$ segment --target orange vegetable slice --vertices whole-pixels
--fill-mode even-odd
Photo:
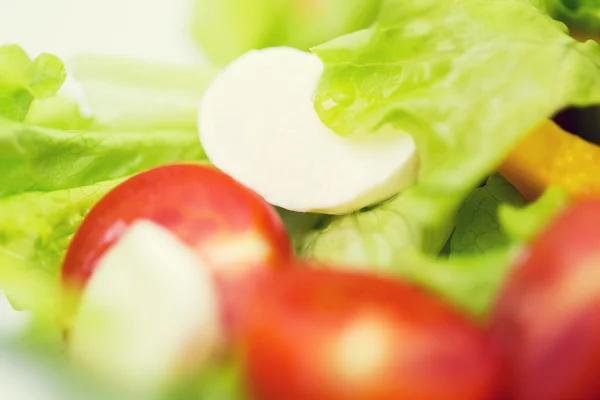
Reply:
[[[557,124],[550,120],[546,120],[523,139],[509,154],[499,169],[500,173],[528,200],[534,200],[549,186],[555,186],[565,189],[573,198],[578,199],[596,196],[600,196],[600,147],[562,129]]]

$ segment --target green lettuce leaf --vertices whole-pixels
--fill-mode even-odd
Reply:
[[[525,207],[518,208],[508,204],[501,205],[498,210],[498,218],[508,238],[515,241],[521,241],[525,242],[530,240],[550,221],[568,205],[570,198],[565,190],[555,187],[551,187],[535,202]]]
[[[82,93],[83,100],[86,104],[93,119],[92,129],[107,131],[134,131],[181,130],[188,129],[196,132],[198,107],[203,93],[218,71],[216,67],[210,64],[194,66],[182,66],[165,64],[154,62],[94,55],[80,55],[72,61],[72,74]]]
[[[440,258],[418,252],[406,253],[403,264],[399,265],[397,273],[401,276],[429,290],[470,315],[483,320],[489,316],[489,312],[512,266],[521,253],[524,244],[515,242],[491,250],[485,253],[467,254],[459,254],[450,258]]]
[[[546,0],[546,6],[548,10],[555,18],[564,22],[571,27],[580,30],[592,33],[600,33],[600,2],[597,0]]]
[[[301,251],[305,240],[314,230],[318,230],[330,220],[329,216],[321,214],[295,212],[278,207],[275,207],[284,225],[296,251]]]
[[[360,270],[380,275],[398,277],[409,280],[429,290],[463,310],[479,318],[484,318],[513,262],[520,253],[524,242],[514,240],[483,253],[457,254],[449,258],[422,251],[416,239],[419,235],[410,228],[406,215],[395,208],[400,197],[371,210],[335,219],[325,229],[314,231],[305,241],[301,253],[302,258],[321,261],[325,268],[340,268]],[[445,225],[449,234],[452,226],[451,221]],[[412,207],[410,211],[419,212],[418,207]],[[438,203],[442,206],[451,203]]]
[[[22,48],[16,45],[5,45],[0,47],[0,116],[21,122],[25,118],[33,99],[45,99],[54,96],[62,85],[66,76],[65,68],[61,60],[55,56],[44,53],[32,61]]]
[[[487,181],[485,186],[475,189],[467,198],[457,214],[455,228],[450,240],[450,251],[452,255],[462,254],[483,253],[496,248],[508,245],[509,239],[500,225],[498,211],[501,206],[508,205],[518,207],[525,205],[524,199],[514,187],[498,174],[494,174]],[[516,207],[510,210],[518,210]]]
[[[46,191],[73,188],[89,185],[98,182],[123,177],[162,164],[177,161],[198,161],[205,160],[205,155],[195,131],[185,130],[146,132],[117,132],[67,131],[33,126],[15,122],[0,118],[0,189],[0,197],[27,191]]]
[[[238,354],[233,356],[228,356],[218,361],[214,361],[191,380],[183,382],[170,388],[159,396],[160,399],[169,400],[173,399],[182,400],[213,400],[217,399],[238,400],[249,400],[245,383],[244,364],[241,357]]]
[[[302,257],[317,260],[329,264],[335,264],[347,267],[366,268],[377,273],[396,274],[401,265],[405,263],[406,254],[421,251],[431,254],[437,254],[448,239],[454,227],[454,213],[463,201],[462,196],[442,197],[416,195],[400,195],[371,209],[333,218],[326,227],[311,233],[305,238],[301,252]]]
[[[47,192],[29,192],[0,199],[0,287],[15,308],[33,310],[43,310],[43,315],[58,312],[58,278],[62,261],[72,237],[90,208],[111,189],[123,180],[118,179],[77,188]]]
[[[375,28],[345,36],[316,48],[315,52],[323,59],[326,68],[317,92],[315,106],[323,121],[339,133],[352,134],[375,131],[386,123],[411,133],[416,142],[421,163],[419,181],[399,196],[373,212],[376,218],[367,213],[345,217],[368,229],[375,219],[379,225],[386,224],[397,237],[404,231],[403,243],[386,244],[380,252],[400,254],[397,250],[407,245],[437,253],[450,233],[457,209],[471,190],[486,176],[492,173],[518,140],[541,121],[569,104],[583,106],[600,102],[600,45],[591,42],[580,43],[568,36],[564,27],[526,0],[459,0],[442,2],[409,0],[387,0]],[[348,240],[348,254],[356,253],[357,240]],[[393,257],[387,257],[387,263],[393,263]]]
[[[92,124],[92,118],[83,114],[79,103],[74,99],[65,95],[58,94],[57,96],[42,100],[34,100],[31,105],[28,113],[23,121],[25,124],[50,128],[61,130],[86,130],[90,128]]]
[[[273,0],[195,0],[192,22],[193,37],[202,49],[203,53],[215,62],[221,64],[226,64],[251,49],[268,47],[276,21],[277,16],[285,9],[285,2]]]
[[[195,0],[195,8],[192,24],[193,35],[205,54],[219,64],[226,64],[249,50],[277,46],[290,46],[304,50],[340,35],[368,27],[376,17],[381,0],[291,0],[287,1],[275,0]]]
[[[535,202],[525,206],[515,197],[509,196],[517,205],[506,203],[496,205],[498,230],[503,233],[502,238],[484,252],[454,252],[448,257],[424,252],[414,245],[407,245],[405,241],[410,235],[402,221],[407,217],[384,204],[372,210],[335,220],[322,232],[315,231],[309,245],[304,247],[302,255],[306,258],[319,260],[325,263],[326,268],[350,268],[388,276],[394,276],[409,280],[429,290],[463,310],[478,318],[485,318],[514,263],[528,242],[546,227],[568,204],[568,197],[563,190],[551,188]]]
[[[457,212],[467,196],[485,177],[490,175],[520,138],[543,120],[569,105],[582,106],[600,103],[600,46],[594,42],[581,43],[570,37],[564,25],[552,19],[535,4],[526,0],[452,0],[441,2],[430,0],[389,0],[384,3],[380,18],[373,28],[341,37],[313,49],[326,65],[316,94],[315,107],[324,123],[340,134],[353,135],[374,131],[387,124],[413,135],[421,161],[418,182],[391,200],[371,209],[334,219],[325,229],[312,235],[304,246],[303,255],[329,263],[369,269],[379,273],[415,277],[455,301],[467,296],[440,285],[433,271],[423,275],[418,260],[433,258],[434,271],[448,275],[448,271],[439,272],[448,261],[435,259],[453,231]],[[449,268],[457,274],[453,279],[473,286],[472,277],[459,268]]]

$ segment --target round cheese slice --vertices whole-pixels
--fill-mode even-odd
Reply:
[[[417,159],[414,142],[409,134],[390,130],[363,135],[358,138],[343,137],[336,134],[322,123],[314,108],[313,95],[323,70],[323,64],[316,55],[291,48],[279,47],[248,52],[225,68],[213,81],[204,95],[200,106],[198,127],[200,139],[210,160],[215,166],[250,188],[272,204],[292,211],[337,214],[348,213],[384,200],[396,194],[414,182],[417,174]]]

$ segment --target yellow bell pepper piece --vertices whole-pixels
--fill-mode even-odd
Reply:
[[[499,171],[527,200],[533,200],[543,193],[548,186],[557,186],[563,188],[576,199],[594,196],[600,196],[600,147],[563,130],[551,120],[547,120],[525,137],[511,152],[500,167]]]

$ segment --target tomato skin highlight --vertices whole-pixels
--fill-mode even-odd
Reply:
[[[504,374],[506,378],[505,391],[515,400],[592,400],[600,398],[600,273],[600,198],[576,203],[559,216],[547,229],[531,242],[524,257],[518,262],[500,296],[493,314],[493,337],[502,353]]]
[[[74,287],[76,291],[83,290],[88,280],[93,273],[99,259],[120,237],[133,222],[140,219],[150,220],[168,229],[195,251],[202,260],[212,271],[221,291],[225,325],[235,325],[239,313],[235,308],[246,300],[236,293],[250,291],[267,271],[285,268],[293,256],[293,251],[284,226],[275,210],[259,196],[227,175],[212,167],[194,164],[172,164],[151,169],[136,175],[116,187],[97,203],[88,214],[73,238],[63,263],[62,280],[65,287]]]
[[[486,332],[472,324],[442,302],[405,283],[360,274],[300,268],[272,276],[267,288],[253,298],[244,325],[244,342],[250,390],[255,400],[397,400],[401,399],[436,400],[489,400],[494,393],[496,380],[496,357]]]

